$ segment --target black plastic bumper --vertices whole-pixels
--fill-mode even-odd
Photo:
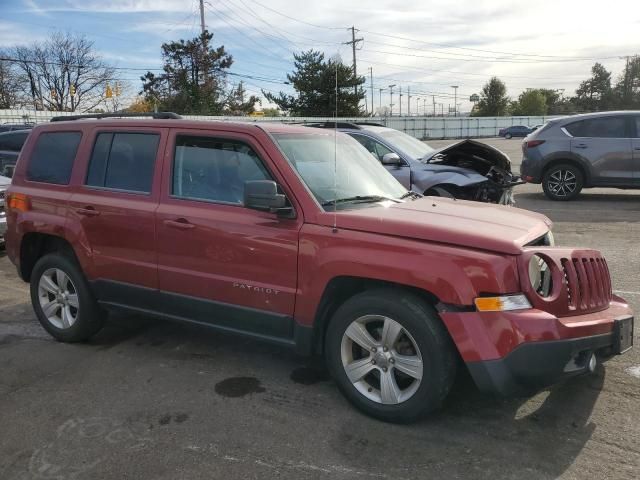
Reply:
[[[474,362],[466,362],[469,371],[479,389],[484,392],[505,395],[524,393],[550,385],[570,376],[589,372],[588,364],[591,354],[595,354],[601,359],[613,355],[614,333],[601,335],[572,339],[536,342],[522,344],[505,357],[500,359]]]

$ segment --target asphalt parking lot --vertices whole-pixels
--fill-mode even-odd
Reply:
[[[438,479],[443,478],[526,479],[637,479],[640,465],[640,347],[607,363],[590,376],[572,379],[529,398],[498,399],[481,395],[463,375],[440,413],[411,426],[388,425],[362,416],[345,401],[320,365],[273,346],[197,328],[134,317],[112,317],[107,327],[90,344],[60,344],[49,338],[36,321],[29,303],[27,286],[20,281],[6,258],[0,258],[0,479],[253,479],[276,478],[299,479]],[[603,251],[612,271],[614,289],[640,311],[640,192],[607,189],[587,190],[576,202],[554,203],[545,199],[539,186],[525,185],[517,188],[517,206],[545,213],[555,222],[554,231],[558,244],[594,247]],[[521,140],[488,140],[510,156],[518,170]],[[438,147],[449,141],[428,142]]]

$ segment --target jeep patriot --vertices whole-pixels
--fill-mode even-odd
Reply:
[[[571,375],[592,372],[599,360],[627,351],[632,346],[633,315],[625,300],[613,294],[607,262],[597,250],[554,246],[550,221],[543,215],[504,206],[423,196],[407,191],[354,138],[332,131],[279,124],[191,121],[166,113],[142,119],[78,118],[35,126],[22,150],[7,197],[7,253],[24,282],[29,282],[33,307],[40,323],[57,341],[84,341],[99,331],[109,310],[132,312],[253,336],[293,348],[303,355],[322,355],[341,392],[360,410],[385,421],[407,422],[438,408],[445,399],[459,368],[466,368],[481,391],[506,394],[543,387]]]

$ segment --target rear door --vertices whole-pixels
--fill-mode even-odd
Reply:
[[[571,152],[580,158],[586,163],[591,165],[593,185],[614,186],[632,186],[634,174],[631,133],[630,116],[620,116],[605,116],[583,120],[568,125],[564,128],[573,136],[571,140]]]
[[[90,252],[92,266],[87,273],[91,280],[100,280],[98,287],[108,288],[100,296],[105,297],[116,288],[132,285],[152,289],[157,289],[157,269],[155,223],[154,215],[158,204],[161,156],[166,141],[167,129],[144,127],[138,128],[108,127],[94,129],[91,133],[91,147],[81,175],[82,181],[70,199],[69,217],[72,225],[78,225],[80,240]]]
[[[296,207],[298,218],[280,218],[276,214],[248,209],[243,206],[244,182],[252,180],[274,180],[284,187],[283,180],[270,165],[266,152],[252,136],[234,132],[172,129],[164,169],[167,173],[163,181],[161,201],[157,214],[159,287],[166,302],[165,311],[177,316],[274,337],[289,337],[297,284],[298,236],[303,221],[301,209]],[[285,189],[288,199],[293,197]]]

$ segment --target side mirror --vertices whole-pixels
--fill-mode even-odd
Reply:
[[[384,165],[391,165],[400,166],[402,163],[402,161],[397,153],[388,153],[383,156],[381,163]]]
[[[254,181],[249,181],[245,182],[244,197],[244,206],[248,208],[262,211],[266,211],[287,217],[293,215],[293,208],[287,205],[287,200],[285,195],[278,192],[278,186],[275,181],[265,180],[258,180]]]

